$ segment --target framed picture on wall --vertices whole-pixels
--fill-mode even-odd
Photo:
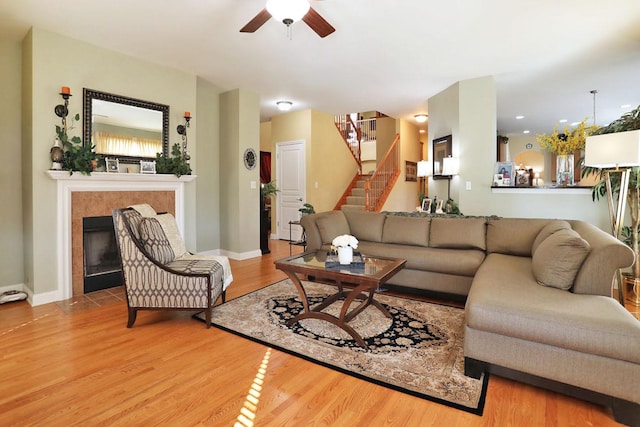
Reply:
[[[417,162],[406,161],[405,172],[405,181],[417,182]]]
[[[452,155],[452,135],[448,135],[433,140],[432,145],[433,158],[432,170],[433,176],[432,174],[433,179],[447,179],[451,177],[442,175],[443,159],[447,157]]]

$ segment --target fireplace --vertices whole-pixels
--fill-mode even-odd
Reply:
[[[157,212],[171,212],[175,217],[179,228],[183,233],[185,214],[185,186],[196,179],[195,175],[184,175],[178,178],[173,175],[94,172],[89,177],[76,173],[72,175],[65,171],[47,171],[47,175],[57,183],[57,225],[55,234],[57,245],[57,261],[56,288],[54,292],[45,292],[34,295],[33,306],[67,299],[84,293],[83,217],[110,216],[113,209],[144,203],[150,204]]]
[[[84,217],[82,230],[83,236],[83,251],[84,293],[88,293],[100,290],[119,286],[123,284],[123,277],[117,247],[112,217],[110,216],[100,216],[96,217]]]

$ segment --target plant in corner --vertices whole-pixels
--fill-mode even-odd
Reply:
[[[629,209],[630,226],[623,226],[621,234],[621,240],[632,248],[635,254],[636,261],[633,266],[632,274],[635,279],[640,278],[640,263],[638,262],[640,251],[639,239],[640,235],[640,181],[639,179],[640,167],[630,168],[627,202]],[[640,129],[640,105],[633,110],[624,114],[619,118],[615,120],[608,125],[600,128],[594,134],[598,135],[636,130]],[[606,181],[605,182],[606,170],[586,166],[582,168],[582,176],[595,175],[599,178],[599,182],[592,187],[592,199],[595,201],[601,198],[607,198]],[[620,190],[620,174],[612,174],[611,181],[613,196],[616,198]],[[584,157],[580,160],[584,164]]]
[[[173,174],[179,177],[183,175],[190,175],[192,171],[190,166],[182,152],[178,143],[175,143],[172,148],[170,157],[160,153],[156,153],[156,173],[161,174]]]
[[[73,124],[80,119],[80,115],[77,114],[70,119],[71,123],[68,129],[60,125],[56,125],[56,134],[62,145],[63,153],[63,169],[68,171],[72,175],[74,171],[78,171],[85,175],[90,175],[93,168],[94,161],[100,160],[98,155],[94,152],[95,146],[91,144],[83,144],[82,139],[77,136],[69,137],[67,131],[74,128]]]

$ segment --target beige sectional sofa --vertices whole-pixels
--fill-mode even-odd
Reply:
[[[542,219],[513,219],[493,217],[456,217],[350,211],[333,211],[304,216],[300,221],[306,232],[308,251],[328,250],[334,237],[343,234],[353,234],[359,241],[359,249],[364,255],[404,258],[407,266],[387,283],[401,290],[442,293],[465,299],[465,374],[478,377],[485,371],[527,382],[611,407],[617,420],[630,425],[640,425],[640,322],[611,296],[611,285],[617,270],[633,265],[634,255],[630,249],[607,233],[583,221]]]

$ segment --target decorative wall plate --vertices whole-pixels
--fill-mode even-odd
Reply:
[[[257,158],[255,150],[253,148],[249,148],[245,150],[244,155],[244,161],[245,167],[249,170],[251,170],[255,168],[257,162]]]

